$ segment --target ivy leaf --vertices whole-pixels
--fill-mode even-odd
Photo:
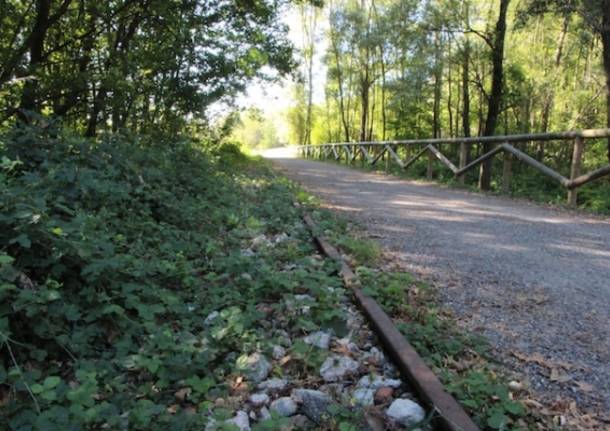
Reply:
[[[17,243],[18,244],[22,247],[28,249],[31,247],[31,242],[29,238],[26,234],[20,234],[20,235],[14,238],[9,241],[9,244],[13,244]]]
[[[56,387],[61,381],[61,378],[57,376],[50,376],[45,379],[43,384],[45,389],[52,389]]]
[[[514,401],[508,401],[504,403],[503,402],[503,406],[506,411],[514,415],[521,415],[525,414],[525,410],[522,404],[518,402]]]
[[[30,387],[31,391],[35,394],[39,394],[42,393],[45,389],[42,385],[38,384],[34,384]]]
[[[505,428],[509,420],[507,416],[506,416],[501,412],[495,412],[488,418],[487,423],[491,428],[497,429],[501,429]]]

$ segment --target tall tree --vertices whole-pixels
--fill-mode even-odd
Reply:
[[[500,0],[499,12],[492,38],[488,40],[491,49],[492,77],[491,90],[488,98],[487,113],[483,134],[485,136],[490,136],[494,135],[498,122],[502,101],[504,78],[504,51],[506,32],[508,7],[511,0]],[[490,159],[482,163],[479,178],[479,187],[483,190],[489,190],[491,183],[491,176],[492,160]],[[482,145],[484,153],[492,150],[492,144],[488,143]]]

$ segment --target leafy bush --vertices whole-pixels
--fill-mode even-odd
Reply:
[[[0,138],[0,355],[0,429],[33,429],[56,430],[93,428],[120,429],[201,429],[213,409],[212,400],[225,395],[237,355],[270,348],[269,327],[255,306],[312,286],[338,286],[333,265],[302,265],[289,276],[282,268],[288,258],[301,263],[314,248],[309,241],[286,241],[253,257],[242,252],[255,235],[288,232],[298,238],[308,238],[304,226],[294,225],[299,213],[292,205],[292,186],[261,168],[246,175],[234,165],[248,161],[232,144],[207,149],[190,140],[168,142],[110,134],[97,143],[49,128],[14,130]],[[333,298],[328,297],[313,318],[319,324],[333,324]],[[211,327],[204,324],[207,315],[220,309],[220,317]]]

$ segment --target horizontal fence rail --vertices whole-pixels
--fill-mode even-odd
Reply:
[[[610,129],[592,129],[579,131],[480,137],[380,141],[352,142],[299,146],[298,150],[303,157],[325,159],[331,157],[337,161],[354,162],[359,156],[362,163],[366,162],[373,166],[381,159],[395,161],[401,168],[406,170],[425,154],[428,154],[427,176],[431,179],[433,172],[433,160],[437,159],[463,182],[463,175],[487,160],[492,159],[497,153],[504,153],[502,184],[503,191],[509,191],[512,174],[512,159],[517,159],[556,181],[568,190],[568,203],[576,206],[577,196],[576,189],[590,182],[610,174],[610,164],[581,175],[581,167],[587,139],[595,139],[610,138]],[[536,142],[543,145],[554,141],[559,141],[573,147],[569,179],[512,144],[518,144]],[[474,144],[496,144],[491,150],[470,161],[467,160],[468,146]],[[459,157],[459,166],[457,166],[439,150],[440,145],[460,146]],[[400,148],[405,148],[405,153],[411,155],[406,159],[400,158]],[[415,152],[411,151],[411,147],[419,147]]]

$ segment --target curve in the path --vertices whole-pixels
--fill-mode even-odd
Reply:
[[[278,158],[274,162],[290,177],[337,209],[366,224],[370,232],[379,237],[382,243],[401,255],[412,271],[436,281],[440,285],[443,299],[469,327],[486,335],[507,363],[526,371],[533,387],[552,396],[568,396],[588,407],[598,407],[610,411],[610,221],[574,212],[562,212],[524,202],[443,188],[435,185],[403,180],[381,174],[367,173],[333,164],[289,158]],[[540,365],[537,354],[547,363]]]

